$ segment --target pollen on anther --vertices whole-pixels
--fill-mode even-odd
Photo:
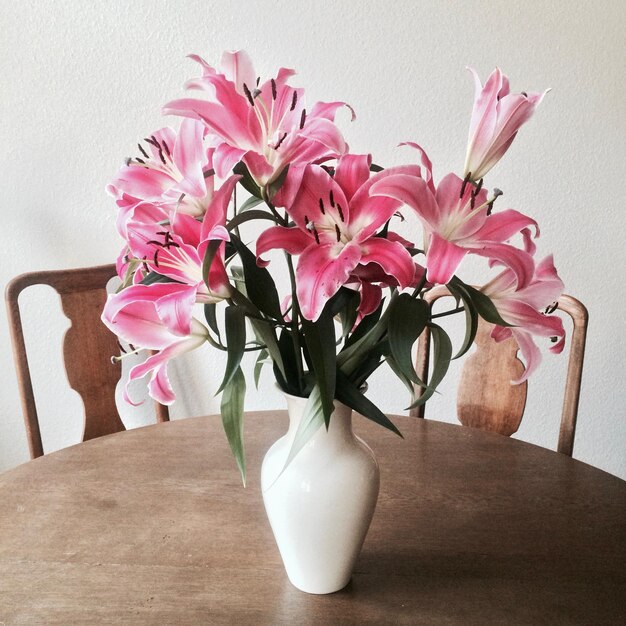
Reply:
[[[325,215],[325,210],[324,203],[322,198],[319,198],[319,207],[322,214]]]
[[[290,111],[293,111],[295,108],[297,101],[297,91],[294,90],[291,104],[290,109]]]
[[[341,232],[338,225],[336,224],[335,223],[335,228],[337,240],[337,242],[340,242],[341,238]]]
[[[331,188],[329,195],[329,200],[331,207],[335,208],[335,203],[334,198],[333,191]]]
[[[299,128],[302,129],[304,127],[306,119],[306,109],[303,109],[302,112],[300,120]]]
[[[277,96],[277,92],[276,83],[274,79],[271,79],[271,83],[272,99],[275,100],[276,100]]]

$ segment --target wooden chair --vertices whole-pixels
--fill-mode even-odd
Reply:
[[[83,401],[85,420],[82,441],[125,430],[115,405],[115,390],[121,375],[121,363],[112,363],[111,356],[120,353],[116,337],[101,322],[100,316],[106,300],[106,286],[110,279],[116,275],[115,264],[101,266],[68,270],[33,272],[18,276],[7,285],[5,295],[15,364],[31,458],[36,458],[44,454],[27,355],[18,300],[20,293],[29,286],[40,284],[51,286],[59,294],[63,311],[72,323],[65,335],[63,348],[65,368],[70,386],[79,393]],[[169,415],[167,407],[156,404],[157,422],[168,421]]]
[[[489,337],[493,326],[480,318],[473,353],[467,357],[462,369],[457,397],[457,418],[464,425],[496,432],[509,436],[518,430],[525,408],[527,393],[527,382],[514,386],[509,382],[519,377],[525,368],[517,356],[519,346],[513,337],[498,344]],[[569,343],[569,358],[557,451],[572,456],[578,408],[588,319],[588,312],[583,304],[571,296],[563,295],[558,301],[558,309],[566,313],[573,319],[573,329]],[[427,328],[420,337],[417,350],[416,371],[421,380],[427,380],[429,364],[430,334]],[[428,301],[432,302],[451,294],[445,287],[437,287],[429,293]],[[425,404],[411,410],[410,415],[424,418]],[[416,396],[420,397],[422,389],[416,386]]]

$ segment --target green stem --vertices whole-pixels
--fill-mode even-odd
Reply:
[[[304,375],[302,360],[302,350],[300,340],[299,323],[300,313],[299,304],[297,299],[295,274],[291,254],[285,253],[290,278],[292,293],[292,338],[294,349],[297,373],[298,377],[298,387],[301,393],[303,390],[303,381]]]
[[[285,226],[287,225],[288,221],[282,218],[270,200],[267,190],[267,187],[261,187],[261,194],[264,201],[272,213],[276,218],[279,224]]]
[[[417,295],[419,295],[426,282],[426,271],[424,271],[424,273],[419,283],[411,295],[414,299]]]

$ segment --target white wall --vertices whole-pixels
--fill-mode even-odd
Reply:
[[[511,1],[267,1],[244,2],[112,0],[106,3],[0,0],[2,35],[0,42],[0,200],[3,218],[0,275],[3,285],[17,273],[44,268],[67,268],[113,261],[120,245],[113,226],[114,206],[102,191],[125,157],[134,153],[136,141],[164,123],[158,110],[166,100],[182,95],[182,82],[197,72],[185,55],[194,51],[216,63],[223,49],[246,48],[256,60],[259,73],[266,76],[280,65],[295,67],[311,99],[345,99],[357,110],[357,123],[340,122],[354,151],[372,151],[377,161],[392,165],[410,156],[393,149],[400,140],[416,140],[430,152],[437,177],[462,167],[473,87],[464,66],[471,64],[484,76],[497,64],[509,74],[515,90],[553,88],[533,120],[523,129],[505,161],[492,172],[490,182],[505,190],[506,205],[532,214],[542,223],[541,254],[553,251],[567,290],[587,303],[591,317],[575,457],[625,477],[626,410],[624,306],[626,302],[624,180],[625,89],[624,45],[625,12],[623,2]],[[39,379],[42,429],[51,450],[78,438],[81,426],[74,416],[80,405],[74,392],[61,392],[60,331],[67,324],[43,287],[30,302],[26,321],[38,333],[35,375]],[[531,383],[532,396],[519,437],[549,447],[555,446],[565,359],[549,356]],[[27,451],[5,317],[0,326],[0,471],[27,460]],[[189,357],[172,369],[179,390],[184,375],[186,392],[173,414],[178,417],[218,410],[214,394],[221,360],[206,352]],[[406,404],[406,395],[388,372],[371,380],[371,395],[385,410],[400,412]],[[454,412],[454,374],[429,409],[430,418],[451,419]],[[248,395],[248,408],[277,407],[281,400],[274,390]],[[135,425],[146,419],[140,414],[128,414],[126,420]],[[263,381],[271,388],[269,371]]]

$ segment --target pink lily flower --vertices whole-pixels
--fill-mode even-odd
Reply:
[[[540,233],[534,220],[510,208],[495,214],[491,214],[493,200],[488,200],[486,190],[472,184],[451,173],[444,177],[435,190],[432,180],[432,173],[425,168],[422,161],[423,178],[401,174],[386,177],[371,187],[370,195],[394,198],[412,208],[419,217],[424,229],[427,276],[428,282],[446,284],[453,276],[466,254],[476,254],[502,263],[512,268],[521,286],[525,285],[532,278],[534,267],[531,255],[505,243],[516,234],[521,233],[525,237],[527,248],[530,244],[530,228],[534,227],[536,237]]]
[[[102,321],[112,332],[131,345],[158,351],[142,363],[133,367],[130,372],[124,395],[126,401],[134,405],[128,394],[128,385],[134,380],[150,374],[148,389],[150,396],[163,404],[171,405],[174,401],[175,396],[167,375],[167,365],[170,359],[197,348],[207,340],[208,330],[198,321],[192,317],[192,310],[196,297],[196,291],[193,286],[176,283],[158,283],[149,286],[143,285],[133,285],[116,294],[110,295],[103,310]]]
[[[503,319],[514,326],[510,327],[495,326],[491,336],[497,341],[503,341],[513,336],[518,344],[526,365],[523,375],[514,384],[523,382],[535,371],[541,360],[541,354],[533,339],[534,335],[552,338],[554,344],[549,350],[554,353],[561,353],[564,347],[565,333],[561,318],[540,312],[549,310],[563,292],[563,281],[558,277],[551,254],[537,264],[531,281],[520,288],[514,273],[508,267],[481,289],[492,301]]]
[[[130,220],[136,206],[143,202],[196,216],[203,215],[213,193],[212,177],[205,178],[204,173],[211,168],[211,152],[204,144],[204,137],[206,130],[203,124],[194,120],[183,120],[177,134],[172,128],[162,128],[146,139],[145,148],[138,143],[141,156],[129,160],[114,179],[107,187],[108,193],[117,199],[122,214]]]
[[[287,164],[318,162],[341,155],[348,150],[341,134],[333,122],[338,108],[345,105],[341,102],[317,103],[307,112],[305,106],[303,89],[290,87],[286,82],[294,74],[293,70],[281,68],[276,77],[260,85],[250,59],[244,51],[232,52],[223,53],[220,73],[195,54],[190,57],[201,65],[204,74],[199,78],[188,82],[186,88],[202,90],[208,94],[208,100],[186,98],[175,100],[165,105],[162,112],[201,120],[215,138],[216,151],[213,159],[218,176],[225,177],[237,162],[243,161],[258,184],[263,187],[273,181],[282,171]]]
[[[492,73],[483,87],[474,68],[467,68],[472,72],[475,83],[475,99],[471,118],[465,168],[465,174],[470,176],[472,180],[478,181],[500,160],[511,144],[521,126],[529,120],[547,92],[539,93],[510,93],[508,78],[497,67]]]
[[[257,242],[258,263],[265,263],[260,257],[269,250],[279,248],[293,255],[300,255],[296,271],[297,295],[302,313],[306,319],[317,320],[326,302],[346,283],[350,281],[358,267],[372,263],[382,267],[386,283],[406,288],[414,278],[415,270],[411,255],[400,242],[374,236],[401,204],[392,197],[371,197],[370,190],[376,182],[396,174],[419,175],[418,166],[402,166],[382,171],[370,178],[370,155],[344,155],[339,161],[333,179],[326,170],[317,165],[307,165],[301,173],[294,176],[299,185],[293,203],[286,208],[296,225],[292,227],[274,226],[263,232]],[[284,184],[286,196],[294,195],[290,188],[291,169]]]
[[[129,249],[134,258],[142,260],[141,272],[144,268],[195,288],[197,302],[206,303],[215,303],[231,296],[231,288],[224,263],[224,245],[220,246],[209,269],[208,287],[204,280],[202,272],[203,259],[209,243],[215,240],[228,241],[230,237],[224,225],[229,202],[239,177],[231,176],[215,194],[205,214],[202,222],[188,215],[180,214],[175,215],[169,225],[154,223],[130,222],[128,226],[128,237]]]

